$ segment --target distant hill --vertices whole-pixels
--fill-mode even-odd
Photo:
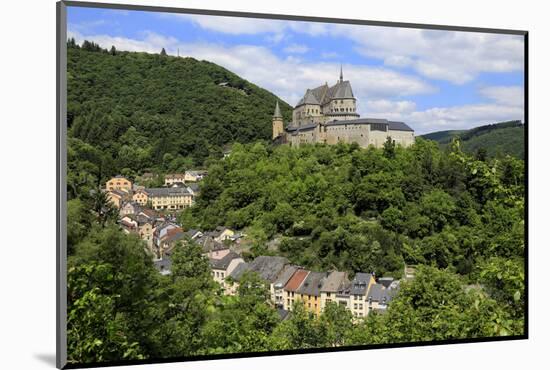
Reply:
[[[123,168],[138,172],[145,169],[162,167],[165,160],[180,157],[200,166],[209,155],[221,156],[224,146],[233,142],[248,142],[260,139],[271,140],[271,121],[277,98],[274,94],[247,81],[234,73],[214,63],[188,58],[164,55],[101,49],[96,43],[86,41],[80,46],[69,39],[67,64],[69,137],[75,138],[92,145],[108,155]],[[286,123],[291,119],[292,107],[280,100],[280,107]],[[119,160],[122,154],[126,157],[136,157],[134,151],[144,151],[138,161]],[[124,145],[133,147],[131,151],[123,149]]]
[[[481,148],[485,148],[489,157],[508,154],[523,159],[524,157],[524,125],[519,121],[509,121],[481,126],[468,130],[454,130],[440,131],[422,135],[421,137],[438,142],[443,149],[456,137],[461,140],[463,151],[471,153],[475,153]]]

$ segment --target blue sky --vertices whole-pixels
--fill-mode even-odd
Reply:
[[[121,50],[157,53],[164,47],[169,54],[192,57],[217,63],[256,84],[273,92],[290,104],[296,104],[308,88],[313,88],[327,82],[332,85],[337,80],[341,63],[345,78],[351,82],[358,104],[358,110],[362,117],[385,118],[407,122],[418,134],[447,129],[462,129],[504,120],[523,119],[524,55],[523,36],[333,24],[197,15],[190,15],[68,7],[68,34],[80,43],[85,39],[92,40],[107,48],[112,45]]]

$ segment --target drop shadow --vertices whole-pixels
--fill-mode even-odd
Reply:
[[[51,353],[45,353],[47,354],[41,353],[43,354],[34,354],[34,357],[38,360],[42,362],[55,368],[56,366],[56,355]]]

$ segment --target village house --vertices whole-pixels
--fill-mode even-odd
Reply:
[[[168,229],[164,235],[159,238],[159,249],[158,249],[160,257],[162,257],[165,255],[170,254],[176,245],[185,238],[185,234],[182,228],[178,226],[178,227]]]
[[[371,274],[358,272],[355,276],[351,283],[349,294],[349,302],[348,306],[350,310],[355,317],[360,318],[366,317],[368,313],[367,306],[367,293],[372,285],[376,283],[374,276]]]
[[[107,181],[106,186],[106,190],[110,191],[117,190],[122,190],[127,192],[131,192],[132,190],[132,182],[126,178],[120,175],[118,175],[114,177]]]
[[[179,210],[190,207],[194,204],[194,196],[189,192],[187,188],[150,188],[145,190],[147,191],[152,208],[156,210]]]
[[[138,225],[138,229],[139,237],[146,242],[148,248],[152,253],[153,251],[153,229],[154,225],[153,222],[148,221],[141,219],[137,216]]]
[[[301,285],[296,291],[297,299],[303,302],[305,309],[317,316],[319,316],[321,309],[321,288],[325,279],[327,276],[327,272],[309,272],[306,278]]]
[[[153,173],[149,172],[144,172],[140,177],[141,181],[145,181],[144,182],[148,181],[152,181],[155,177],[155,175]]]
[[[107,199],[112,205],[118,209],[120,209],[123,203],[127,197],[128,193],[120,190],[112,190],[106,192]]]
[[[137,215],[141,210],[141,208],[137,203],[133,202],[124,202],[120,208],[119,210],[119,214],[120,216],[124,216],[132,214]]]
[[[297,291],[301,286],[304,281],[307,277],[310,272],[306,270],[302,269],[296,270],[283,289],[283,309],[291,311],[296,299],[300,299],[297,295]]]
[[[289,262],[286,258],[275,256],[259,256],[252,261],[252,262],[248,264],[247,270],[258,274],[260,278],[264,280],[269,284],[270,296],[271,301],[275,302],[274,284],[277,278]],[[232,278],[232,284],[227,284],[229,292],[236,292],[240,280],[240,276],[233,275]]]
[[[220,243],[226,240],[232,240],[232,238],[235,234],[236,233],[232,230],[228,228],[222,226],[218,226],[214,231],[206,232],[205,235],[210,237],[214,239],[216,242],[220,242]]]
[[[134,215],[126,215],[119,220],[119,224],[122,228],[123,231],[127,234],[133,233],[137,233],[138,231],[138,223],[133,216]]]
[[[206,235],[201,235],[195,238],[195,242],[202,247],[202,253],[203,255],[208,257],[213,251],[217,251],[221,250],[228,249],[224,244],[216,241],[210,236]]]
[[[230,274],[226,280],[226,284],[224,294],[232,296],[236,295],[238,291],[240,281],[245,272],[250,271],[249,263],[245,262],[240,262]]]
[[[236,267],[239,263],[244,262],[241,256],[231,250],[227,253],[213,254],[209,259],[213,280],[219,283],[224,291],[227,287],[225,281],[226,279]]]
[[[192,170],[188,171],[185,171],[184,177],[184,181],[182,182],[196,182],[202,180],[207,173],[206,171]]]
[[[290,279],[299,268],[293,265],[287,265],[279,275],[273,284],[273,301],[276,307],[283,309],[284,305],[284,288],[287,284]]]
[[[323,311],[328,303],[335,302],[333,303],[338,303],[337,294],[347,287],[349,283],[348,277],[346,272],[332,271],[324,281],[323,285],[321,288],[321,311]],[[345,305],[347,308],[347,303]]]
[[[367,308],[366,315],[373,311],[384,312],[387,308],[389,303],[394,297],[396,295],[399,288],[399,283],[391,278],[380,278],[379,282],[371,285],[367,295]]]
[[[171,174],[166,174],[165,177],[164,185],[168,187],[169,186],[171,186],[175,183],[185,183],[185,174],[183,173],[173,173]]]
[[[168,234],[168,230],[177,229],[182,230],[179,226],[173,223],[167,222],[163,222],[158,224],[153,231],[153,249],[155,254],[160,258],[163,254],[163,248],[166,244],[166,238]]]
[[[149,199],[149,195],[145,189],[141,189],[136,191],[135,191],[132,197],[132,200],[138,204],[142,206],[146,206],[148,203]]]
[[[193,229],[189,229],[186,233],[186,235],[189,239],[194,240],[195,240],[203,236],[203,234],[201,231]]]

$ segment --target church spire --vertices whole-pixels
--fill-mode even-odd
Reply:
[[[275,111],[273,117],[274,118],[282,118],[282,115],[281,114],[279,104],[277,99],[276,104]]]
[[[341,63],[340,74],[340,82],[343,82],[343,72],[342,65]]]

